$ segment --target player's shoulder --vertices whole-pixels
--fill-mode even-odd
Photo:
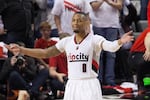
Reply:
[[[72,36],[68,36],[63,38],[63,39],[60,40],[64,41],[71,41],[72,39],[73,38],[74,38],[73,34]]]
[[[96,34],[94,34],[93,37],[96,38],[105,38],[103,36]]]

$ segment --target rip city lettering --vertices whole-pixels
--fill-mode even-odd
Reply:
[[[71,54],[71,52],[68,56],[69,63],[70,62],[79,62],[82,61],[80,62],[84,61],[88,61],[89,57],[89,55],[85,55],[85,54],[80,52],[79,54]]]

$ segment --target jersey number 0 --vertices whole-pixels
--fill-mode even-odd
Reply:
[[[84,64],[86,63],[82,64],[82,71],[85,72],[86,72],[86,64]]]

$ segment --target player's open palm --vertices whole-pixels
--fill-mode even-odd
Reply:
[[[123,37],[120,38],[122,43],[125,44],[126,43],[134,40],[134,36],[132,34],[133,31],[130,31],[128,32],[121,36]]]
[[[5,44],[4,46],[15,55],[16,55],[20,54],[21,50],[19,46],[20,45],[15,44],[11,44],[9,45]]]

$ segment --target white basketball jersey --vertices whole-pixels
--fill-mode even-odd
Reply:
[[[75,35],[62,39],[62,41],[58,42],[56,45],[57,49],[61,51],[61,52],[65,51],[67,55],[68,67],[68,75],[69,79],[79,79],[88,78],[97,77],[97,75],[92,69],[92,60],[93,58],[96,62],[97,61],[99,60],[99,56],[101,49],[100,45],[102,41],[106,40],[103,37],[95,35],[95,36],[92,34],[88,34],[85,38],[80,44],[76,44],[75,41]]]

